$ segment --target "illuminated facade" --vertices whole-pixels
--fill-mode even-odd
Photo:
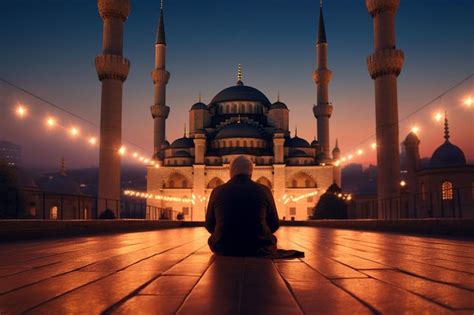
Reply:
[[[318,139],[310,143],[296,134],[291,137],[289,129],[289,108],[279,99],[273,103],[259,90],[244,84],[240,65],[236,84],[221,91],[207,104],[200,101],[191,107],[189,114],[189,133],[171,143],[165,140],[165,122],[170,109],[166,105],[165,88],[170,76],[165,67],[166,44],[162,8],[160,18],[155,53],[155,68],[152,73],[155,90],[155,103],[151,108],[155,126],[154,133],[154,158],[159,161],[160,167],[149,165],[147,177],[148,193],[151,197],[147,201],[149,205],[182,212],[187,220],[204,220],[207,202],[213,188],[229,180],[229,163],[235,156],[246,155],[255,163],[253,179],[271,189],[281,218],[301,220],[306,219],[311,213],[320,196],[334,182],[340,185],[340,169],[334,163],[340,156],[339,148],[333,148],[333,156],[329,156],[329,121],[332,111],[332,106],[329,102],[328,86],[332,74],[327,68],[327,45],[321,8],[317,50],[317,60],[318,68],[315,72],[314,79],[318,88],[318,101],[314,108],[314,114],[317,119]]]

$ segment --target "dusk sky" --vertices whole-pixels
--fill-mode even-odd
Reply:
[[[316,100],[316,88],[311,76],[315,66],[315,43],[319,11],[319,0],[245,0],[233,1],[211,0],[169,0],[164,2],[167,45],[167,70],[171,72],[171,79],[167,87],[167,103],[172,108],[167,123],[167,137],[170,141],[182,136],[184,123],[188,123],[188,111],[200,92],[206,104],[221,90],[235,84],[237,64],[242,64],[245,84],[260,89],[273,103],[279,94],[290,110],[290,123],[293,135],[294,126],[298,125],[298,135],[310,141],[315,137],[316,122],[311,109]],[[0,76],[72,112],[98,124],[100,109],[100,87],[93,60],[101,52],[102,24],[95,0],[3,0],[0,5],[2,16],[0,20]],[[405,63],[399,79],[399,117],[404,117],[474,72],[474,0],[402,0],[397,17],[397,47],[405,52]],[[374,87],[366,66],[366,58],[373,50],[372,20],[362,0],[328,0],[323,2],[329,51],[329,67],[334,73],[329,95],[335,109],[330,122],[331,144],[338,137],[342,155],[375,132]],[[27,166],[56,166],[63,155],[70,167],[98,166],[98,149],[90,148],[84,140],[71,140],[63,130],[45,131],[44,118],[54,114],[63,125],[78,125],[83,135],[98,135],[98,130],[0,82],[0,138],[20,144],[23,148],[23,158]],[[150,75],[154,61],[154,43],[159,10],[159,0],[132,0],[132,11],[125,25],[124,56],[131,61],[131,71],[124,86],[123,123],[124,138],[152,151],[153,125],[150,110],[153,100],[153,85]],[[400,124],[400,141],[415,124],[420,127],[421,155],[428,156],[442,143],[443,127],[432,119],[434,112],[447,110],[451,126],[451,141],[462,148],[468,159],[474,159],[474,105],[469,108],[462,103],[469,95],[474,98],[474,78],[465,83],[430,106]],[[13,113],[18,102],[28,106],[29,116],[19,121]],[[353,162],[375,162],[375,153],[371,153]],[[364,150],[370,146],[370,140],[363,145]]]

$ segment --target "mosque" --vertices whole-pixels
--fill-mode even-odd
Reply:
[[[171,75],[166,69],[166,43],[163,7],[161,7],[155,50],[155,67],[152,72],[154,87],[154,104],[150,107],[154,123],[154,159],[161,167],[149,166],[147,172],[147,191],[150,196],[147,201],[148,205],[183,213],[185,219],[195,221],[204,220],[207,202],[213,188],[226,182],[229,178],[229,164],[235,156],[243,155],[248,156],[254,163],[253,180],[269,187],[274,195],[278,210],[281,219],[298,220],[306,219],[310,215],[321,194],[333,183],[340,185],[340,168],[337,163],[340,153],[337,143],[331,153],[329,139],[329,122],[333,109],[329,99],[328,87],[333,73],[327,67],[327,45],[322,6],[320,11],[318,37],[316,47],[317,69],[312,76],[317,86],[317,103],[313,108],[314,115],[317,120],[317,136],[311,143],[295,134],[291,135],[289,128],[289,107],[279,99],[272,103],[259,89],[244,84],[240,64],[236,84],[217,93],[207,105],[200,100],[191,106],[189,112],[189,133],[180,138],[168,143],[166,136],[166,120],[171,109],[166,104],[166,86]]]

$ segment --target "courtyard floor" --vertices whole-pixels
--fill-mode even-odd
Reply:
[[[305,258],[287,261],[233,257],[215,257],[207,247],[208,233],[202,228],[185,228],[145,232],[0,244],[0,314],[97,314],[101,313],[122,314],[271,314],[390,314],[413,313],[442,314],[456,312],[474,314],[474,242],[379,233],[307,227],[282,227],[277,233],[280,247],[298,249],[305,252]]]

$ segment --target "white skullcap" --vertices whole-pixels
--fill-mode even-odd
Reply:
[[[251,176],[252,174],[253,168],[253,164],[251,160],[247,157],[242,155],[233,159],[230,164],[230,177],[232,178],[237,175],[246,175]]]

